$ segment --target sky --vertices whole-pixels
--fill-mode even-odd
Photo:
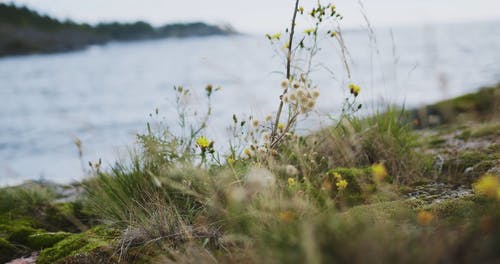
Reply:
[[[239,31],[249,33],[266,33],[282,29],[288,25],[294,0],[0,0],[5,3],[13,2],[20,5],[26,5],[42,13],[61,19],[67,19],[94,24],[98,22],[117,21],[130,21],[143,20],[156,25],[175,22],[201,21],[219,24],[231,24]],[[490,20],[500,20],[500,0],[362,0],[366,12],[373,26],[386,26],[413,25]],[[365,25],[360,6],[359,0],[334,0],[338,11],[344,15],[343,27],[358,28]],[[302,4],[305,8],[314,4],[317,0],[302,0]]]

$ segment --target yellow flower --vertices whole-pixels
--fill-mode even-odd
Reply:
[[[356,85],[351,83],[352,84],[349,84],[350,93],[354,95],[354,96],[358,96],[360,92],[361,89],[360,86]]]
[[[295,217],[293,212],[291,211],[281,211],[278,216],[281,221],[288,223],[293,221]]]
[[[211,142],[204,136],[200,136],[196,141],[196,143],[201,149],[205,149],[209,147]]]
[[[296,181],[295,178],[290,178],[292,177],[288,178],[288,183],[289,187],[294,187],[296,185]]]
[[[342,191],[345,190],[348,184],[346,180],[343,179],[341,180],[336,183],[337,189],[338,191]]]
[[[373,177],[376,182],[380,182],[381,181],[387,176],[387,171],[384,165],[380,163],[375,163],[377,164],[373,164],[371,168]]]
[[[474,184],[473,185],[474,191],[479,194],[494,198],[496,195],[500,200],[500,182],[499,178],[495,176],[490,174],[486,174],[479,179],[479,181]]]
[[[302,15],[304,11],[304,7],[300,6],[298,9],[298,10]]]
[[[338,173],[337,172],[333,172],[333,174],[332,174],[334,178],[338,181],[342,180],[342,176]]]
[[[315,32],[315,29],[311,28],[304,30],[304,33],[310,35],[310,34]]]
[[[281,33],[277,33],[273,35],[271,35],[271,39],[275,39],[279,40],[281,37]]]
[[[253,156],[252,155],[251,150],[247,148],[244,149],[244,154],[249,157]]]
[[[227,163],[231,166],[233,166],[235,164],[236,160],[230,157],[227,159]]]
[[[331,12],[334,13],[336,12],[336,6],[332,4],[330,8],[331,8]]]
[[[268,38],[270,40],[275,40],[273,39],[279,40],[281,37],[281,33],[275,33],[277,34],[269,35],[271,34],[266,34],[266,38]]]
[[[431,224],[434,218],[434,216],[431,212],[425,211],[420,211],[417,216],[417,220],[418,224],[423,225],[421,226],[426,226]]]
[[[281,130],[285,129],[284,128],[284,124],[283,123],[279,123],[278,125],[278,129]]]

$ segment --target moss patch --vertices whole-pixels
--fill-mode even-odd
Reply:
[[[491,137],[496,136],[500,136],[500,123],[496,123],[492,124],[488,124],[484,125],[472,132],[471,136],[475,138]]]
[[[462,117],[470,116],[475,119],[482,120],[490,118],[492,114],[495,114],[498,109],[498,90],[500,90],[500,86],[496,86],[498,87],[484,88],[475,93],[468,94],[438,103],[429,107],[433,111],[438,113],[443,118],[445,123],[453,122]]]
[[[356,206],[347,211],[342,213],[342,217],[352,220],[359,221],[366,221],[374,223],[387,221],[389,219],[393,219],[397,218],[402,219],[407,219],[413,217],[414,211],[421,207],[426,203],[417,199],[413,200],[403,200],[387,202],[375,203],[373,204]]]
[[[28,245],[31,249],[38,250],[51,247],[52,246],[62,240],[70,236],[72,234],[65,232],[48,232],[46,233],[41,233],[30,235],[28,238]]]
[[[444,163],[442,172],[454,183],[469,184],[477,180],[477,178],[483,175],[492,168],[499,165],[500,157],[500,151],[497,144],[494,144],[483,150],[467,150],[451,158]]]
[[[439,203],[434,204],[424,207],[424,209],[429,210],[436,216],[441,220],[447,223],[457,223],[469,221],[473,219],[476,219],[488,212],[492,207],[494,205],[494,201],[491,200],[484,197],[476,196],[471,196],[463,198],[452,199]]]
[[[99,248],[109,246],[110,242],[107,235],[110,233],[101,227],[97,227],[82,233],[69,236],[56,244],[53,247],[42,250],[38,259],[38,263],[43,264],[55,263],[68,257],[72,257],[73,256],[91,254],[91,252]]]
[[[5,239],[0,237],[0,263],[5,263],[12,259],[16,256],[17,252],[17,251],[16,247],[11,244],[10,242]]]
[[[0,234],[4,236],[8,240],[12,243],[24,245],[28,245],[28,237],[34,234],[36,234],[43,231],[41,229],[37,229],[33,227],[31,222],[27,220],[17,220],[13,221],[3,222],[0,226]]]

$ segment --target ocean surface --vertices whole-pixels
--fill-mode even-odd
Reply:
[[[195,108],[203,104],[204,87],[209,83],[223,88],[213,96],[213,115],[206,135],[220,143],[227,139],[226,128],[231,122],[232,113],[240,115],[249,114],[262,118],[276,110],[284,69],[281,45],[271,45],[263,35],[241,35],[239,36],[157,40],[137,42],[113,43],[68,53],[0,58],[0,186],[17,184],[30,179],[43,179],[63,183],[79,180],[86,176],[88,161],[96,162],[100,157],[105,167],[127,156],[127,152],[134,143],[136,134],[146,130],[146,122],[152,121],[150,114],[158,110],[160,119],[175,130],[177,119],[172,86],[181,85],[191,90],[194,96],[189,103]],[[341,103],[348,94],[347,85],[352,82],[361,85],[362,91],[358,100],[364,104],[364,115],[387,104],[398,104],[413,107],[474,91],[483,86],[495,84],[500,81],[500,21],[468,24],[430,25],[424,27],[386,28],[376,29],[372,35],[365,29],[342,32],[348,50],[347,59],[350,66],[350,78],[343,65],[341,49],[336,41],[326,39],[321,42],[322,51],[316,56],[312,75],[321,93],[317,110],[302,126],[303,133],[329,124],[327,115],[338,116]],[[82,143],[82,159],[75,144],[78,138]]]

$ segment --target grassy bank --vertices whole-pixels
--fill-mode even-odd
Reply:
[[[213,151],[210,140],[202,137],[176,137],[150,123],[148,133],[138,137],[138,147],[127,162],[116,164],[110,171],[102,171],[97,164],[92,164],[92,177],[84,182],[68,186],[31,183],[16,187],[0,189],[0,263],[39,251],[38,263],[234,263],[490,263],[500,262],[500,135],[500,86],[481,89],[476,93],[448,100],[414,111],[404,111],[392,108],[367,118],[348,117],[338,124],[307,136],[288,135],[276,151],[268,153],[249,147],[223,156]],[[240,127],[242,121],[235,118],[235,126]]]

